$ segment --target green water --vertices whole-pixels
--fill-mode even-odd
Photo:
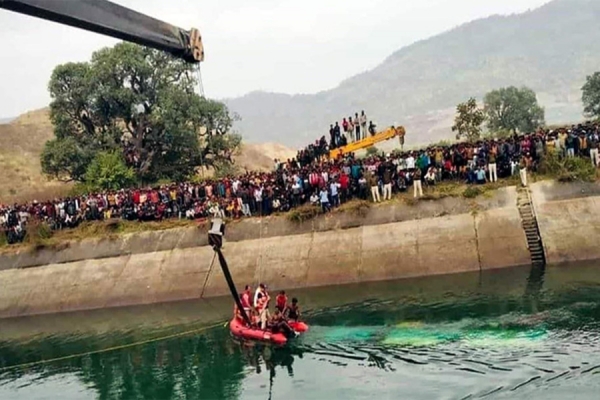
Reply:
[[[228,299],[53,316],[0,321],[0,399],[372,399],[565,399],[597,399],[600,383],[600,265],[548,268],[545,273],[524,268],[494,272],[319,289],[295,292],[309,311],[306,316],[312,330],[284,349],[234,341],[224,326],[202,329],[226,318],[232,307]]]

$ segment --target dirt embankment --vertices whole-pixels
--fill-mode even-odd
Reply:
[[[49,118],[49,109],[45,108],[26,113],[5,124],[0,124],[0,179],[0,202],[10,202],[34,200],[43,200],[61,196],[69,192],[71,185],[64,183],[50,180],[42,174],[40,163],[40,155],[46,142],[53,138],[53,128]],[[273,143],[263,144],[244,144],[240,154],[235,157],[236,164],[242,169],[267,171],[273,168],[275,158],[286,159],[295,156],[296,152],[282,145]]]

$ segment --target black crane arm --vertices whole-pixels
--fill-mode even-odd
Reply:
[[[157,49],[167,52],[190,63],[197,63],[204,60],[204,49],[199,31],[195,29],[187,31],[177,27],[106,0],[0,0],[0,8],[79,28]]]

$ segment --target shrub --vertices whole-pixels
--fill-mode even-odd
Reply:
[[[462,196],[466,198],[474,198],[482,194],[483,192],[479,187],[473,186],[469,186],[463,191]]]
[[[597,179],[596,170],[588,158],[574,157],[560,158],[556,153],[550,152],[544,156],[540,165],[539,172],[555,177],[560,182],[567,182],[580,181],[593,182]]]
[[[132,186],[135,182],[135,173],[133,168],[127,166],[121,154],[115,150],[110,152],[102,152],[98,153],[86,170],[85,179],[88,188],[117,190],[126,187]]]
[[[310,204],[305,205],[301,206],[292,210],[287,214],[287,218],[292,222],[301,223],[312,219],[322,213],[321,209],[317,206]]]
[[[361,217],[365,217],[368,213],[371,206],[370,202],[363,200],[358,200],[356,201],[351,201],[341,205],[338,209],[339,212],[345,212],[353,214]]]
[[[53,233],[50,227],[46,223],[34,220],[30,220],[27,225],[26,229],[26,233],[24,241],[26,243],[34,246],[35,247],[44,247],[46,241],[52,237]]]

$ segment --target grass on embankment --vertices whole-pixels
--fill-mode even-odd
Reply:
[[[27,234],[23,243],[8,246],[4,233],[0,233],[0,252],[5,251],[12,251],[16,249],[31,248],[35,249],[48,248],[57,248],[63,243],[70,241],[79,241],[89,238],[109,238],[114,239],[121,235],[139,232],[152,231],[159,231],[183,227],[196,226],[198,222],[185,219],[168,219],[161,221],[143,222],[112,219],[112,220],[83,222],[77,228],[53,231],[46,225],[34,221],[27,225]]]
[[[423,188],[424,194],[421,198],[414,198],[412,186],[405,192],[396,194],[392,196],[391,200],[375,203],[371,201],[359,200],[352,200],[331,211],[331,215],[342,213],[349,213],[365,217],[370,207],[376,207],[388,204],[398,203],[410,206],[414,206],[421,201],[435,201],[450,197],[458,198],[473,199],[479,196],[490,196],[492,193],[500,188],[517,185],[519,181],[517,176],[506,179],[503,179],[493,183],[488,183],[484,185],[469,185],[457,182],[443,182],[436,185]],[[292,210],[285,214],[289,221],[299,223],[308,221],[318,216],[323,214],[321,207],[307,204]]]

